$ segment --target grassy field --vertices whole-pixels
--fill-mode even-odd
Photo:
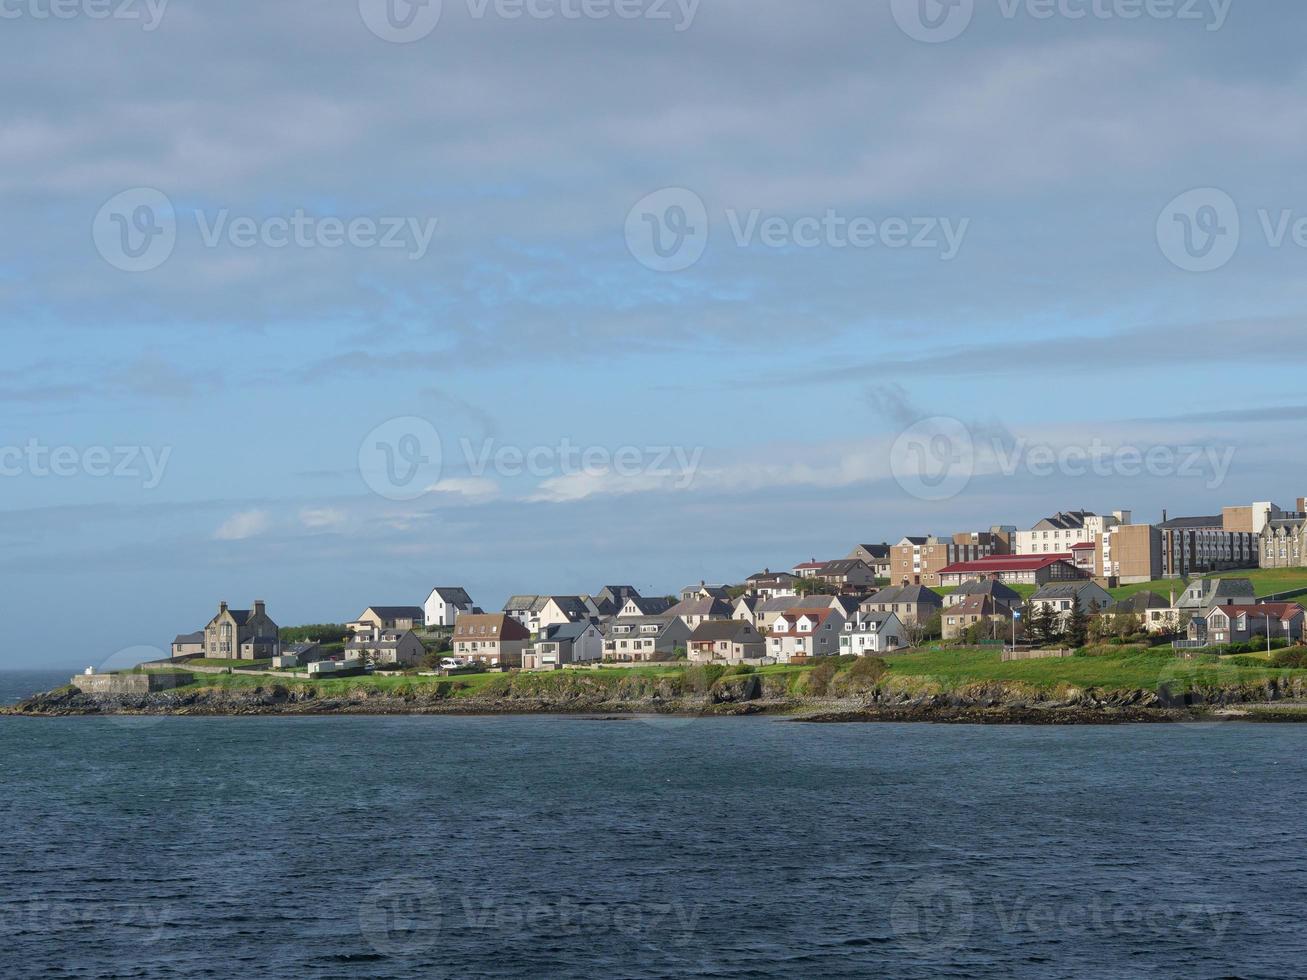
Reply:
[[[1252,580],[1258,597],[1296,590],[1307,590],[1307,568],[1297,569],[1257,569],[1216,572],[1210,577],[1231,578],[1246,578]],[[1180,592],[1181,584],[1178,580],[1160,580],[1152,582],[1125,586],[1109,590],[1116,600],[1123,599],[1142,591],[1152,591],[1165,597],[1173,589]]]

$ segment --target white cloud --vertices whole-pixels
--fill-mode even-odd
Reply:
[[[497,482],[492,479],[483,477],[469,477],[467,478],[446,478],[427,488],[427,492],[478,501],[489,500],[499,496],[500,488]]]
[[[326,507],[306,507],[300,511],[299,518],[302,525],[306,528],[313,530],[337,527],[345,523],[347,516],[344,511],[336,508]]]
[[[255,536],[267,530],[271,524],[270,515],[264,510],[250,510],[235,514],[226,521],[215,531],[213,536],[215,540],[233,541],[244,540]]]

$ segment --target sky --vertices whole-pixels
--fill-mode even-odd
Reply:
[[[1060,509],[1132,510],[1137,521],[1303,496],[1307,180],[1302,5],[1145,0],[584,0],[227,0],[3,0],[0,4],[0,420],[0,559],[9,632],[0,667],[96,665],[202,627],[223,599],[240,608],[262,598],[281,625],[349,620],[370,604],[420,604],[434,585],[462,585],[487,609],[515,593],[583,593],[627,583],[651,595],[846,553],[857,543],[1033,522]]]

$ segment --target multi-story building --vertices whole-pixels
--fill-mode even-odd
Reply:
[[[530,640],[530,632],[524,625],[507,613],[493,614],[465,614],[457,617],[453,635],[453,652],[458,657],[490,666],[505,668],[521,666],[523,654]]]
[[[996,528],[983,532],[962,532],[946,538],[933,535],[905,537],[891,549],[890,580],[893,585],[913,585],[936,586],[940,585],[939,572],[947,566],[988,557],[992,555],[1009,553],[1010,536],[1005,528]]]
[[[1293,568],[1307,566],[1307,517],[1271,519],[1263,528],[1260,535],[1259,559],[1262,568]]]
[[[221,602],[217,614],[204,629],[204,656],[213,659],[262,659],[280,654],[278,625],[268,617],[264,600],[255,600],[252,610],[231,610],[226,601]]]
[[[1015,553],[1021,555],[1056,553],[1070,553],[1075,545],[1085,543],[1096,544],[1099,535],[1116,525],[1132,523],[1131,511],[1115,511],[1111,516],[1102,516],[1086,511],[1072,511],[1059,513],[1040,521],[1029,530],[1017,532]]]
[[[1225,530],[1222,516],[1168,518],[1165,514],[1161,524],[1124,524],[1113,527],[1100,536],[1095,556],[1095,575],[1127,584],[1182,577],[1214,571],[1256,567],[1260,548],[1260,537],[1250,532]]]
[[[1071,553],[1061,554],[1015,556],[1003,555],[956,563],[940,570],[937,575],[940,586],[947,587],[989,579],[1010,583],[1043,585],[1050,581],[1083,579],[1089,577],[1088,573],[1077,568]]]
[[[1114,526],[1098,536],[1094,560],[1096,576],[1115,580],[1123,584],[1154,581],[1163,577],[1163,544],[1161,531],[1153,525],[1125,523]]]

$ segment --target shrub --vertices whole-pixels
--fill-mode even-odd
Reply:
[[[730,671],[731,674],[736,676],[749,675],[755,673],[755,667],[747,664],[737,664]]]
[[[806,676],[807,689],[810,694],[823,695],[828,692],[831,681],[839,670],[839,663],[833,658],[821,658],[816,666]]]
[[[849,668],[847,673],[850,680],[865,684],[877,684],[889,670],[889,666],[886,661],[878,657],[860,657]]]

